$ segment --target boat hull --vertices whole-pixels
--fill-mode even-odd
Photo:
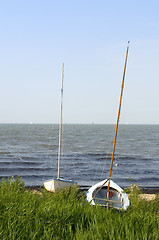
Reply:
[[[54,191],[61,190],[63,188],[67,188],[77,183],[71,180],[67,180],[59,178],[60,179],[51,179],[44,182],[44,185],[45,189],[51,192],[56,192]]]
[[[121,188],[111,180],[110,179],[109,197],[110,198],[105,197],[107,196],[107,189],[108,183],[107,179],[104,180],[94,185],[90,188],[86,194],[86,199],[91,205],[95,205],[97,204],[102,206],[106,206],[113,207],[113,208],[126,210],[130,204],[130,202],[127,194],[123,192],[125,191]]]

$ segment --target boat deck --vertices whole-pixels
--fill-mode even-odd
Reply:
[[[123,205],[123,200],[122,193],[121,193],[114,189],[110,188],[109,191],[109,200],[107,197],[107,187],[103,187],[102,189],[98,188],[93,192],[93,198],[96,204],[99,204],[103,206],[107,206],[115,208],[121,209]]]

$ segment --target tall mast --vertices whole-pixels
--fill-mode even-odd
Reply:
[[[62,121],[62,116],[63,100],[63,86],[64,70],[64,62],[62,65],[62,70],[61,85],[61,97],[60,112],[60,119],[59,134],[59,145],[58,160],[58,178],[60,178],[60,165],[61,149],[61,137]]]
[[[124,83],[126,68],[128,54],[129,46],[129,40],[128,43],[126,53],[125,63],[124,68],[122,82],[121,91],[119,104],[118,113],[116,127],[114,141],[112,154],[111,161],[110,169],[109,178],[107,190],[107,198],[109,198],[109,192],[110,182],[112,171],[113,162],[114,158],[115,149],[117,136],[118,127],[120,115],[121,106],[122,98],[123,93]]]

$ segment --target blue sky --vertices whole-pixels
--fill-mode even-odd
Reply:
[[[159,69],[158,65],[159,61],[159,1],[116,1],[101,0],[97,1],[72,1],[36,0],[18,1],[6,0],[0,2],[0,77],[1,81],[0,94],[0,106],[1,114],[0,123],[40,123],[59,123],[60,99],[61,68],[64,61],[64,103],[63,114],[65,123],[115,123],[117,114],[120,91],[127,43],[130,39],[130,45],[126,75],[121,117],[120,122],[131,124],[159,124]]]

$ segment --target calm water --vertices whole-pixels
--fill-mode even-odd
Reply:
[[[7,178],[11,176],[15,176],[21,175],[27,186],[43,185],[44,180],[57,176],[58,131],[58,125],[49,125],[35,124],[31,125],[19,124],[0,124],[0,178]],[[61,160],[61,178],[76,180],[80,185],[90,185],[108,177],[115,129],[115,125],[64,125],[63,150],[63,156]],[[113,167],[112,180],[121,186],[126,187],[133,183],[137,183],[143,186],[159,187],[159,125],[120,125],[119,127],[115,158]]]

